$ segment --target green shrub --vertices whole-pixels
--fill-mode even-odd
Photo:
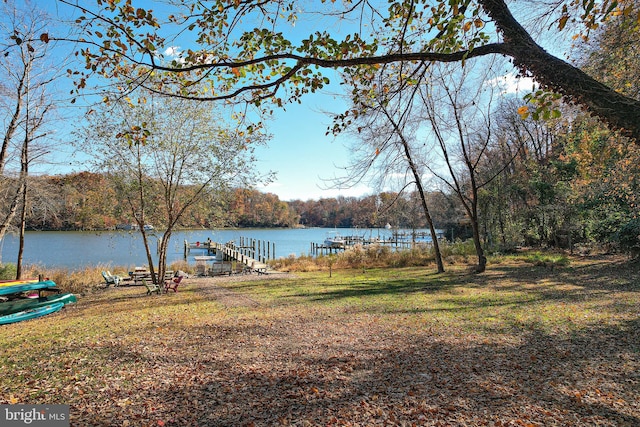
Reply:
[[[637,218],[630,221],[623,225],[615,235],[615,239],[619,245],[621,250],[632,255],[632,256],[636,257],[640,255],[640,218]]]
[[[475,256],[476,252],[475,247],[473,241],[470,239],[465,241],[457,240],[453,242],[445,241],[440,242],[440,249],[443,259],[447,258],[451,256],[459,257],[470,256]]]
[[[6,264],[1,264],[0,267],[0,280],[12,280],[16,278],[17,269],[16,265],[8,263]]]

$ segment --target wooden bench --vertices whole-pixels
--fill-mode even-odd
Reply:
[[[231,262],[222,262],[218,263],[213,263],[211,267],[208,269],[207,273],[209,276],[226,275],[231,275],[233,270]]]

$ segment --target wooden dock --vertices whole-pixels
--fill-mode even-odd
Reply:
[[[203,253],[207,255],[215,255],[215,248],[214,243],[210,240],[205,241],[201,242],[200,241],[194,242],[189,242],[185,240],[184,243],[184,258],[186,259],[193,249],[193,251],[201,251],[198,253]]]
[[[407,250],[419,245],[430,245],[431,241],[417,240],[415,239],[423,239],[431,234],[422,233],[415,233],[411,235],[399,234],[394,233],[390,238],[366,238],[362,236],[342,236],[344,243],[339,245],[331,245],[311,243],[311,255],[326,255],[340,252],[354,248],[357,244],[365,247],[373,245],[387,246],[394,250]]]
[[[275,256],[275,245],[270,242],[266,242],[241,238],[241,245],[237,245],[233,242],[221,243],[208,240],[204,242],[189,242],[185,240],[184,245],[184,255],[185,260],[192,250],[198,250],[207,255],[196,256],[196,263],[201,262],[212,261],[214,265],[228,261],[243,264],[242,273],[255,272],[259,274],[267,274],[268,270],[267,260]],[[216,270],[213,266],[211,270]],[[240,270],[234,269],[235,272]]]
[[[245,254],[241,247],[236,247],[234,244],[230,243],[225,244],[215,243],[216,251],[223,253],[223,259],[233,260],[243,264],[251,269],[251,270],[260,274],[267,274],[268,265]]]

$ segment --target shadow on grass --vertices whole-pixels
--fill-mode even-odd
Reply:
[[[295,294],[294,296],[304,297],[311,300],[320,301],[354,298],[371,298],[388,295],[410,295],[418,293],[436,293],[457,286],[457,283],[446,280],[442,280],[434,276],[421,278],[382,279],[373,280],[354,280],[344,284],[333,285],[328,285],[324,289],[317,292]]]
[[[299,324],[312,338],[300,342],[292,329],[279,330],[263,325],[224,326],[219,328],[195,328],[185,335],[184,346],[198,345],[198,358],[174,351],[144,356],[132,363],[130,349],[112,348],[113,363],[143,364],[154,367],[146,387],[135,387],[135,402],[104,418],[94,409],[77,418],[87,425],[107,425],[137,418],[146,421],[160,420],[168,425],[244,426],[351,424],[356,425],[389,424],[446,425],[487,425],[499,420],[504,425],[640,426],[638,357],[640,321],[635,320],[616,328],[592,328],[569,338],[562,338],[537,330],[522,333],[520,343],[504,342],[460,341],[422,334],[404,334],[399,341],[397,331],[378,331],[385,335],[369,335],[358,329],[335,330],[336,324],[326,324],[326,335],[315,335],[324,325]],[[113,395],[114,402],[126,398],[133,389],[126,388]]]
[[[489,270],[512,282],[514,287],[525,285],[543,285],[547,283],[562,283],[593,291],[609,291],[613,292],[626,291],[639,291],[640,277],[640,263],[633,261],[623,261],[619,260],[613,261],[607,258],[595,257],[591,260],[586,260],[577,265],[573,265],[551,269],[545,267],[526,264],[520,265],[498,265],[490,266]],[[469,279],[474,283],[480,286],[490,285],[494,276],[481,274]]]
[[[640,292],[640,269],[635,262],[593,262],[595,263],[551,270],[541,267],[527,265],[492,265],[485,274],[475,274],[464,271],[455,271],[442,274],[431,273],[419,276],[405,277],[400,273],[397,277],[353,279],[334,283],[327,282],[322,288],[295,293],[289,296],[314,301],[325,301],[353,299],[370,300],[383,296],[403,298],[421,294],[426,295],[446,292],[455,296],[448,298],[438,298],[443,307],[425,307],[423,311],[446,310],[462,310],[496,306],[536,304],[546,301],[580,302],[603,295],[622,292]],[[475,300],[464,295],[455,295],[457,290],[468,288],[486,289],[494,292],[495,298],[487,295]],[[252,292],[251,284],[244,291]],[[513,297],[513,293],[517,293],[518,297]]]

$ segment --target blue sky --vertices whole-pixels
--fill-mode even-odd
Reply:
[[[258,186],[259,190],[276,194],[282,200],[305,200],[339,196],[360,196],[372,193],[371,189],[362,184],[350,189],[326,189],[330,185],[327,180],[343,173],[338,167],[347,165],[349,158],[348,151],[344,144],[346,136],[325,135],[328,126],[331,122],[331,116],[325,112],[342,113],[346,104],[335,93],[337,85],[332,84],[326,92],[306,95],[302,100],[302,104],[289,104],[283,109],[276,109],[272,120],[266,123],[267,128],[272,137],[267,146],[258,148],[258,167],[261,172],[276,171],[276,180],[266,186]],[[41,172],[51,174],[86,170],[87,156],[80,153],[73,153],[71,146],[63,145],[56,148],[54,166],[41,166]],[[67,17],[69,8],[50,0],[34,0],[33,3],[46,10],[53,16]],[[82,114],[86,109],[81,107],[83,101],[79,100],[74,106],[67,105],[68,109],[63,114],[68,117]],[[73,119],[62,120],[58,127],[58,134],[61,138],[72,129]],[[144,0],[142,3],[157,10],[162,4]],[[89,0],[88,5],[95,4]]]
[[[345,174],[341,168],[349,163],[349,151],[346,146],[348,135],[333,136],[325,135],[332,118],[327,112],[336,113],[344,112],[346,104],[342,98],[336,94],[340,89],[336,77],[332,77],[332,84],[324,92],[303,96],[301,104],[289,104],[283,109],[275,109],[273,120],[266,124],[272,138],[267,147],[258,149],[258,167],[262,172],[273,171],[277,173],[276,180],[265,187],[259,187],[260,190],[278,195],[281,200],[307,200],[339,196],[361,196],[377,192],[363,183],[349,189],[326,189],[331,184],[327,180]],[[71,168],[76,171],[85,169],[84,162],[87,157],[81,156],[73,158],[70,148],[60,147],[60,153],[67,170],[61,167],[55,169],[63,173]],[[35,0],[35,3],[45,8],[55,15],[55,3],[50,0]],[[160,4],[147,1],[142,4],[152,4],[156,9]],[[306,34],[310,31],[301,28],[299,32]],[[88,5],[93,5],[93,1],[88,1]],[[512,82],[506,81],[508,87]],[[179,49],[185,46],[175,46]],[[65,13],[60,9],[61,15]],[[335,30],[340,32],[343,28]]]
[[[273,137],[267,147],[259,149],[260,168],[264,170],[270,169],[277,172],[277,180],[261,190],[276,194],[283,200],[299,199],[304,200],[338,196],[361,196],[373,191],[362,184],[350,189],[327,189],[331,183],[326,181],[345,172],[339,168],[346,166],[349,160],[349,152],[346,146],[348,135],[337,136],[325,135],[331,120],[328,110],[335,113],[343,113],[344,100],[331,94],[315,94],[304,98],[301,104],[288,105],[285,110],[275,111],[275,120],[266,124]]]

